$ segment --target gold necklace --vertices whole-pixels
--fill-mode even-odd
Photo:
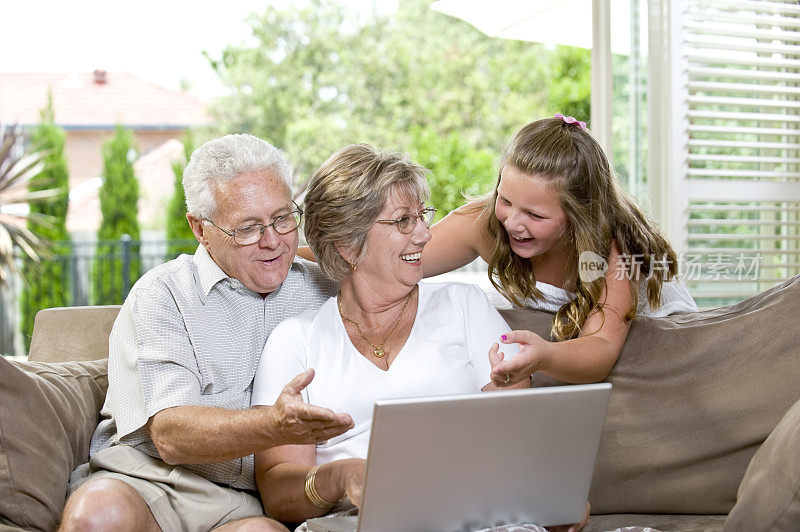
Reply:
[[[395,331],[399,325],[401,320],[400,320],[410,300],[413,293],[413,288],[412,288],[405,300],[395,324],[389,332],[383,339],[379,345],[375,346],[365,335],[357,322],[345,316],[342,311],[341,302],[341,291],[337,300],[338,309],[341,317],[345,321],[353,324],[364,341],[373,348],[373,355],[377,358],[382,358],[385,354],[384,345]]]

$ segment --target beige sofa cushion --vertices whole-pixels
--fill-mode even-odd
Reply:
[[[754,453],[793,403],[800,398],[800,333],[796,323],[800,314],[800,278],[795,277],[776,287],[730,307],[663,318],[636,318],[621,354],[608,380],[614,385],[589,497],[593,513],[727,514],[734,505],[739,484]],[[523,328],[546,334],[553,315],[527,310],[502,310],[512,328]],[[534,385],[553,385],[559,382],[536,374]]]
[[[0,525],[16,526],[28,530],[53,530],[63,508],[70,474],[75,467],[87,460],[91,437],[95,429],[107,386],[107,361],[50,363],[32,362],[12,362],[0,355]]]
[[[725,524],[726,531],[786,531],[800,529],[800,400],[786,414],[750,462],[738,491],[737,503],[731,511]]]
[[[121,307],[117,305],[70,307],[57,307],[40,310],[35,317],[34,327],[29,352],[29,360],[42,362],[83,361],[97,360],[108,356],[108,340],[114,322]]]
[[[700,515],[626,514],[596,515],[592,514],[588,524],[581,532],[665,532],[669,531],[692,532],[722,532],[725,520],[725,515]]]

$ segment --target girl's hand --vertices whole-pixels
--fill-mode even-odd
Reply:
[[[494,384],[499,387],[507,387],[520,382],[528,378],[536,371],[541,370],[549,352],[550,343],[535,333],[524,330],[512,331],[502,336],[501,341],[505,344],[517,343],[521,346],[519,352],[511,359],[505,360],[502,352],[498,352],[499,346],[495,343],[489,353],[492,368],[491,378]]]

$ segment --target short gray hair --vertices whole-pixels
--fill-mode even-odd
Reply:
[[[290,192],[292,188],[292,175],[288,162],[281,151],[262,139],[246,134],[230,134],[206,142],[193,152],[183,174],[183,184],[188,212],[199,218],[211,218],[217,208],[214,191],[215,186],[225,183],[240,175],[267,169],[272,170],[284,183]]]
[[[337,246],[352,251],[360,258],[366,250],[368,231],[378,217],[393,191],[425,202],[429,196],[429,187],[426,177],[428,170],[412,160],[405,154],[381,151],[367,144],[356,144],[338,150],[318,169],[310,179],[305,200],[305,236],[322,271],[332,280],[340,282],[349,272],[350,266],[338,252]]]

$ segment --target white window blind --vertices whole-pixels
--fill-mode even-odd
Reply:
[[[682,30],[679,61],[684,101],[674,107],[686,113],[680,124],[686,142],[675,177],[683,182],[670,190],[680,190],[676,213],[682,220],[678,237],[684,277],[700,307],[713,307],[740,300],[800,272],[800,8],[796,1],[685,0],[678,19]]]

